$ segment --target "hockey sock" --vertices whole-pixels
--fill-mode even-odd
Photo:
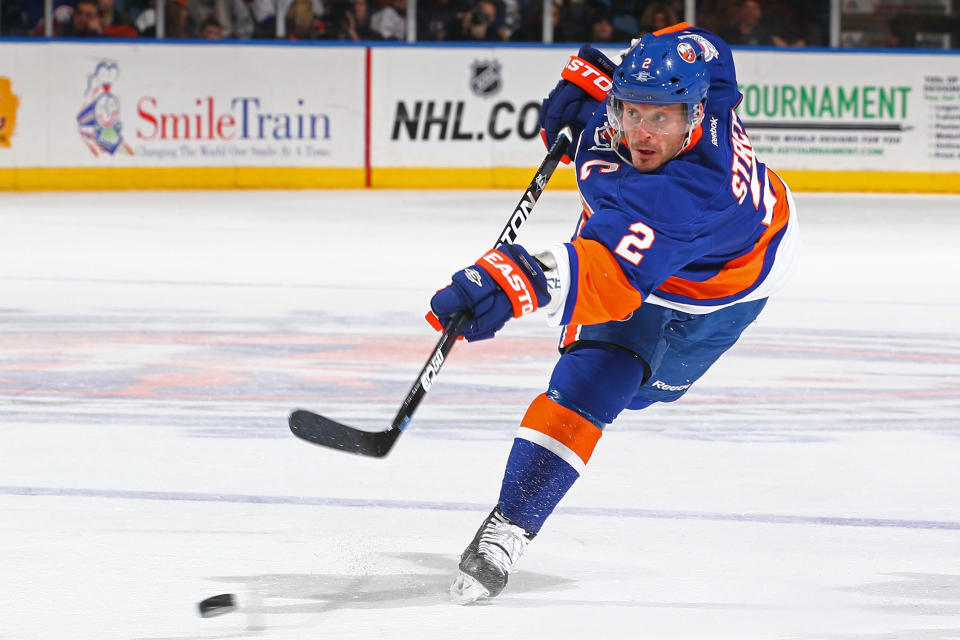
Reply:
[[[544,393],[534,400],[523,419],[509,456],[501,488],[499,504],[502,513],[513,522],[532,534],[538,532],[546,519],[582,472],[602,433],[599,427],[569,408],[562,406]]]
[[[580,348],[565,353],[557,363],[547,392],[534,400],[523,419],[508,460],[501,488],[499,505],[504,515],[529,532],[538,532],[546,519],[583,471],[602,433],[602,429],[620,413],[643,383],[645,368],[643,361],[623,349],[600,343],[583,343]]]

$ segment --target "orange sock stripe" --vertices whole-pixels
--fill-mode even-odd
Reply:
[[[577,455],[584,463],[588,462],[596,445],[602,434],[602,430],[575,412],[554,402],[542,393],[531,404],[521,422],[522,426],[550,437]]]

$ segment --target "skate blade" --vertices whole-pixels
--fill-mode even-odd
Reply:
[[[465,605],[475,602],[481,598],[489,597],[489,592],[481,583],[471,576],[461,571],[450,588],[450,594],[451,598],[456,604]]]

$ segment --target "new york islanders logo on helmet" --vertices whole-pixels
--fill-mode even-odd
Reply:
[[[697,53],[693,46],[688,42],[681,42],[677,44],[677,53],[686,63],[692,63],[696,61],[697,57]]]

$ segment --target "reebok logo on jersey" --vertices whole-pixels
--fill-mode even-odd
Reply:
[[[655,388],[667,391],[682,391],[689,388],[692,384],[680,385],[671,385],[663,382],[659,380],[657,380],[650,384]]]
[[[475,284],[479,287],[483,286],[481,277],[478,271],[472,268],[468,268],[464,270],[464,273],[468,280],[469,280]]]
[[[710,116],[710,134],[711,142],[715,147],[719,147],[718,140],[718,118],[714,116]]]

